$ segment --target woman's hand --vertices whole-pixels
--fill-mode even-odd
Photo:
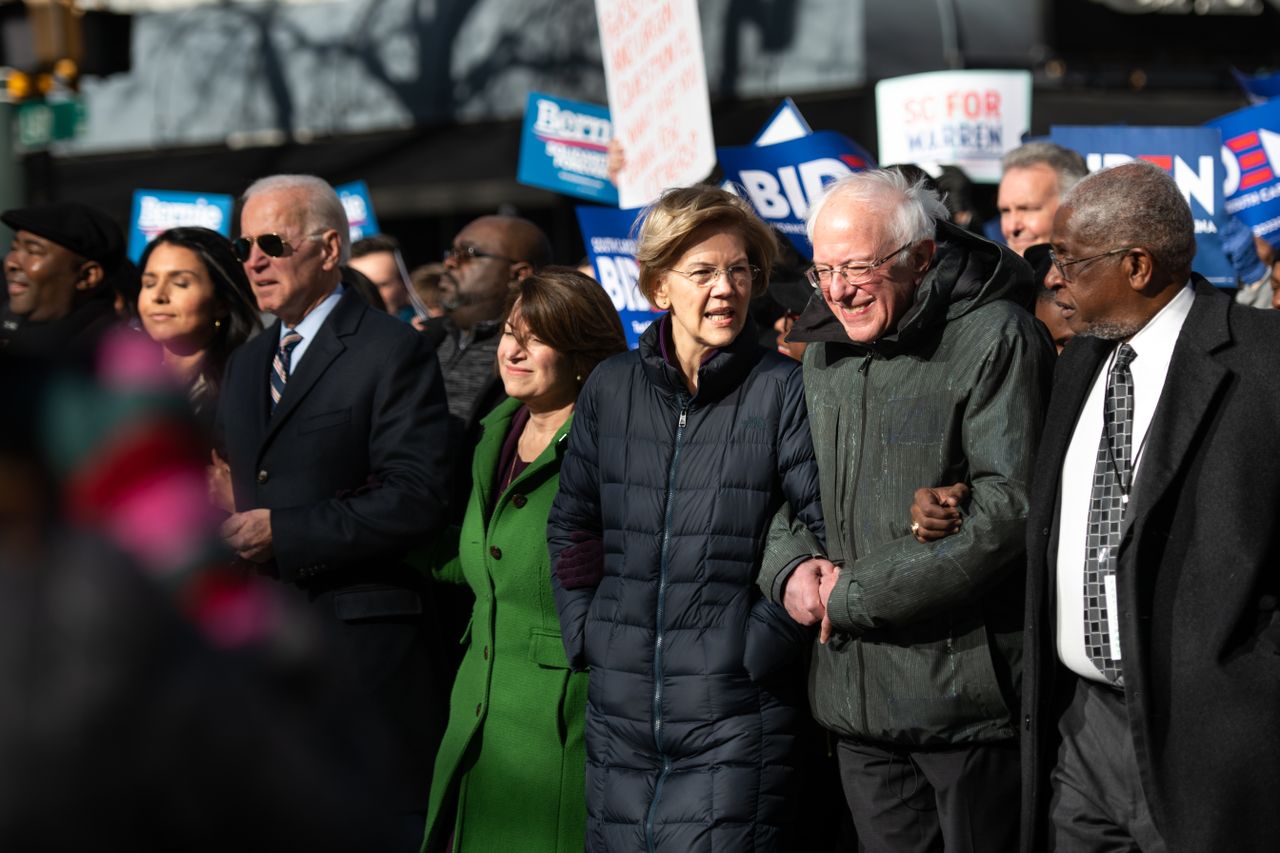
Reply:
[[[914,502],[910,510],[912,520],[911,531],[916,540],[923,544],[940,540],[959,531],[962,525],[961,506],[969,501],[970,489],[964,482],[946,486],[916,489]]]
[[[583,531],[574,531],[570,537],[573,544],[561,551],[556,561],[554,572],[562,588],[567,590],[598,586],[603,578],[603,542],[599,535],[590,534]]]

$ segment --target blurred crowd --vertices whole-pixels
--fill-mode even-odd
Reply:
[[[394,237],[351,239],[343,206],[328,183],[308,175],[268,175],[244,190],[234,239],[194,226],[163,231],[132,264],[120,228],[104,212],[70,201],[3,212],[12,231],[0,325],[0,588],[0,847],[7,850],[662,851],[1181,851],[1273,849],[1280,822],[1269,799],[1280,776],[1280,540],[1266,519],[1280,504],[1280,471],[1255,440],[1277,422],[1280,266],[1276,248],[1234,223],[1223,239],[1238,279],[1235,291],[1212,287],[1194,272],[1195,232],[1187,204],[1167,173],[1138,162],[1090,174],[1076,152],[1032,142],[1005,155],[996,222],[982,223],[964,172],[901,165],[855,173],[832,184],[807,215],[813,263],[801,257],[737,195],[707,184],[668,191],[647,209],[636,233],[640,290],[656,312],[635,350],[589,264],[566,265],[537,224],[513,215],[485,215],[463,226],[438,262],[410,270]]]

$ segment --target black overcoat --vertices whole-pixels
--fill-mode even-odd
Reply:
[[[1143,786],[1156,824],[1172,853],[1276,850],[1280,834],[1280,615],[1276,612],[1280,584],[1280,457],[1274,445],[1280,418],[1280,313],[1241,307],[1196,276],[1195,300],[1179,336],[1149,433],[1120,548],[1117,576],[1127,709]],[[1038,460],[1028,527],[1029,578],[1023,689],[1023,851],[1044,851],[1051,771],[1056,759],[1057,721],[1073,680],[1056,658],[1051,602],[1057,545],[1057,508],[1062,464],[1083,400],[1115,342],[1079,337],[1067,346],[1058,364]]]

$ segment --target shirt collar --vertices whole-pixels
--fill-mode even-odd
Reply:
[[[1172,353],[1183,324],[1190,311],[1194,298],[1194,287],[1188,282],[1181,289],[1178,294],[1157,312],[1128,342],[1130,346],[1138,355],[1156,353]]]
[[[340,284],[323,300],[315,307],[295,326],[290,329],[282,321],[280,331],[280,341],[290,331],[295,331],[308,341],[314,337],[329,315],[345,293],[345,285]]]

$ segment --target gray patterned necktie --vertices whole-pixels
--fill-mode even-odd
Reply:
[[[289,368],[292,352],[297,345],[302,341],[303,337],[295,331],[289,330],[281,340],[273,360],[270,381],[271,410],[274,411],[280,400],[289,376]]]
[[[1117,350],[1108,380],[1104,409],[1103,430],[1095,465],[1088,522],[1084,578],[1084,620],[1086,653],[1108,681],[1122,687],[1123,681],[1115,614],[1109,613],[1107,587],[1111,587],[1114,602],[1114,576],[1123,520],[1132,482],[1133,422],[1134,395],[1132,375],[1129,366],[1137,354],[1128,344],[1121,344]]]

